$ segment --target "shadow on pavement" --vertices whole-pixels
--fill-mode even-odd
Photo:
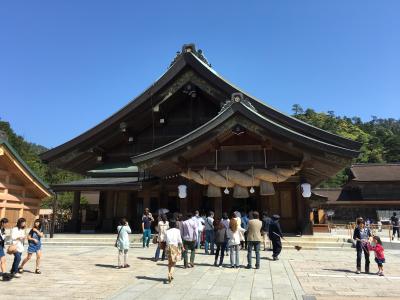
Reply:
[[[340,272],[351,273],[355,273],[354,270],[344,269],[325,269],[327,268],[321,270],[329,271]]]
[[[137,279],[142,280],[156,281],[159,282],[164,282],[167,280],[164,278],[160,278],[145,276],[136,276]]]
[[[108,268],[112,268],[114,269],[117,267],[115,265],[103,264],[95,264],[96,267]]]

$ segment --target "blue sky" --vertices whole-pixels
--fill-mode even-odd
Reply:
[[[30,141],[49,147],[54,147],[85,131],[113,113],[140,93],[165,71],[177,51],[185,43],[194,42],[201,49],[217,71],[226,78],[246,91],[285,113],[290,113],[294,103],[320,111],[334,110],[337,115],[359,116],[368,121],[371,116],[400,118],[400,1],[337,0],[333,1],[214,1],[87,1],[67,0],[61,1],[3,1],[0,5],[0,118],[10,122],[16,131]]]

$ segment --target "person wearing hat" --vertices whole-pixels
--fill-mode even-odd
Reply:
[[[272,243],[273,251],[273,260],[278,260],[279,258],[278,257],[282,249],[281,237],[283,237],[282,231],[279,222],[280,216],[278,215],[273,215],[272,217],[272,221],[269,226],[269,237]]]

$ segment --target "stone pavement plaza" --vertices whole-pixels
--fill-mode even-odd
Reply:
[[[385,278],[374,275],[354,275],[355,261],[355,249],[339,250],[284,250],[279,261],[270,261],[271,252],[262,252],[261,268],[257,270],[219,268],[212,266],[213,257],[204,255],[202,250],[196,256],[196,264],[194,268],[184,269],[181,262],[175,272],[175,279],[172,284],[165,284],[167,271],[166,262],[160,261],[156,263],[151,260],[154,254],[154,245],[147,249],[143,249],[136,246],[129,251],[130,268],[118,270],[114,268],[117,261],[116,249],[112,247],[68,247],[48,246],[44,251],[41,275],[33,274],[34,262],[29,262],[22,278],[0,283],[0,299],[113,299],[255,299],[333,299],[377,297],[389,297],[393,299],[400,299],[400,250],[386,250]],[[246,252],[241,251],[241,265],[246,266]],[[11,264],[11,256],[7,256],[7,269]],[[377,270],[374,262],[371,267],[372,271]],[[225,256],[225,263],[229,263],[229,257]]]

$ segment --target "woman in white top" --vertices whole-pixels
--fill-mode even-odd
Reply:
[[[161,219],[158,223],[158,236],[157,241],[158,243],[157,248],[155,254],[155,261],[157,262],[159,258],[160,253],[160,249],[163,250],[162,255],[162,260],[164,261],[165,259],[166,233],[169,228],[169,223],[165,214],[161,214]]]
[[[127,263],[127,255],[129,248],[129,234],[131,233],[131,229],[128,223],[125,218],[122,218],[119,223],[119,225],[117,228],[118,234],[117,238],[116,245],[118,249],[118,267],[116,268],[127,268],[131,266]],[[124,264],[122,264],[122,255],[123,257]]]
[[[184,249],[183,250],[183,245],[181,236],[181,232],[179,229],[179,223],[177,222],[172,224],[171,228],[166,232],[166,245],[168,256],[168,280],[170,283],[173,279],[173,272],[177,261],[181,259],[181,254]]]
[[[21,277],[21,275],[17,273],[22,273],[22,267],[20,270],[19,265],[21,261],[22,254],[24,250],[24,242],[26,238],[25,229],[26,225],[26,221],[25,218],[19,218],[15,227],[12,229],[11,234],[12,244],[16,246],[16,251],[14,254],[14,259],[11,270],[11,274],[12,276],[17,278]]]
[[[239,228],[237,221],[233,218],[232,218],[229,223],[229,227],[227,231],[228,243],[228,247],[230,250],[230,256],[231,268],[239,268],[239,255],[241,235],[240,236],[241,231],[245,231],[240,226]]]

